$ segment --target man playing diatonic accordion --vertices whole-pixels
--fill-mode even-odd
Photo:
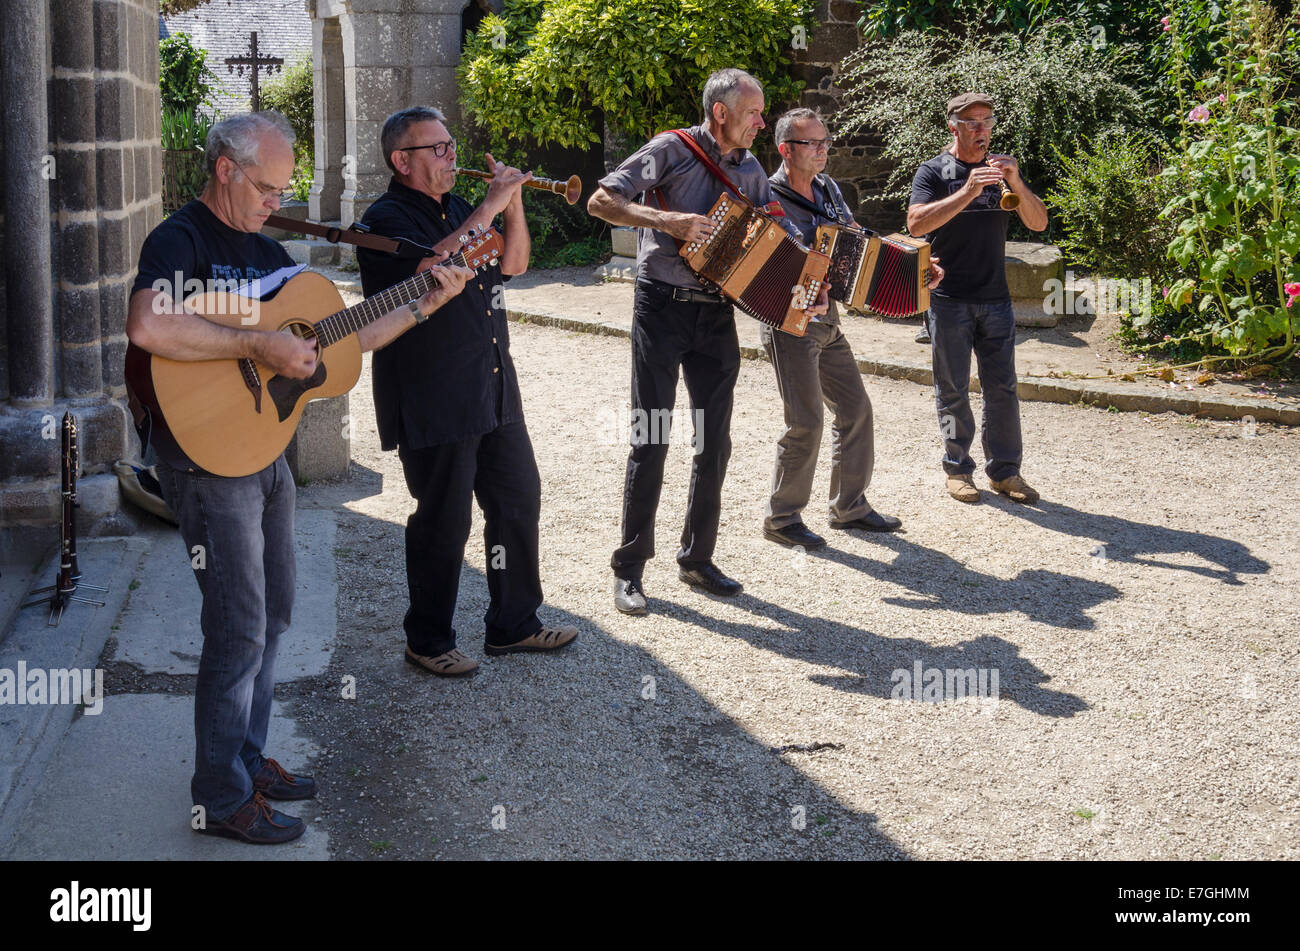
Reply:
[[[1005,271],[1005,242],[1011,212],[1001,207],[1003,185],[1018,199],[1017,212],[1028,229],[1041,232],[1047,225],[1047,209],[1020,176],[1017,161],[1009,155],[988,155],[989,134],[995,123],[992,98],[980,93],[963,93],[948,102],[947,114],[954,141],[945,151],[921,165],[914,177],[907,221],[910,234],[925,237],[946,263],[947,275],[932,295],[928,316],[937,410],[945,445],[943,465],[948,493],[961,502],[978,502],[980,494],[972,478],[975,465],[969,452],[974,436],[974,421],[969,402],[970,353],[975,350],[983,402],[982,438],[986,473],[993,489],[1020,503],[1034,504],[1040,495],[1021,478],[1022,442],[1014,358],[1015,322]]]
[[[779,544],[813,549],[825,546],[825,540],[807,528],[800,516],[811,495],[823,428],[823,402],[834,414],[829,523],[834,529],[891,532],[902,526],[899,519],[876,512],[865,498],[874,465],[873,410],[850,344],[840,329],[837,308],[832,301],[826,314],[809,320],[803,336],[794,336],[763,325],[760,338],[773,365],[784,408],[786,429],[780,439],[764,529],[765,537]],[[819,224],[856,225],[834,180],[824,174],[832,141],[816,111],[796,107],[776,121],[775,138],[783,163],[769,180],[789,222],[802,232],[804,243],[812,246]],[[936,285],[944,273],[932,258],[930,286]]]
[[[702,242],[714,231],[708,214],[725,186],[676,134],[666,132],[655,137],[604,178],[588,205],[589,213],[613,224],[640,227],[632,338],[632,414],[666,419],[674,406],[679,369],[684,376],[697,426],[686,521],[677,558],[682,581],[717,595],[737,595],[743,587],[713,565],[721,505],[721,490],[731,449],[729,428],[740,357],[732,303],[702,287],[678,253],[678,242]],[[740,69],[723,69],[709,76],[703,92],[704,124],[685,130],[708,158],[757,206],[772,201],[768,181],[759,162],[747,151],[763,124],[764,97],[761,83]],[[648,608],[641,580],[645,563],[654,555],[654,520],[662,486],[667,446],[664,439],[633,437],[625,476],[622,539],[610,562],[615,575],[615,608],[626,614],[645,614]],[[824,313],[824,304],[807,310],[810,314]],[[643,204],[632,199],[652,191]]]

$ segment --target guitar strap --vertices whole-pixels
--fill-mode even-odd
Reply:
[[[419,259],[435,255],[432,249],[405,238],[390,238],[368,233],[368,227],[356,221],[346,230],[309,221],[289,218],[278,215],[270,215],[265,224],[291,232],[308,234],[323,238],[332,243],[343,242],[371,250],[381,251],[398,257]]]

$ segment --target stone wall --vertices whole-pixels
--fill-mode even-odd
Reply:
[[[138,451],[124,403],[123,367],[127,297],[141,243],[162,216],[156,0],[8,0],[0,23],[0,73],[5,110],[0,125],[3,182],[4,286],[0,301],[0,323],[5,341],[0,389],[0,554],[53,539],[59,504],[59,438],[52,422],[70,410],[80,422],[82,533],[130,531],[132,522],[120,514],[111,463]]]

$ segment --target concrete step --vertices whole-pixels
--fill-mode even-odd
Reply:
[[[322,239],[313,239],[301,238],[288,240],[281,242],[286,251],[296,263],[312,266],[333,265],[339,263],[339,249],[337,245]]]

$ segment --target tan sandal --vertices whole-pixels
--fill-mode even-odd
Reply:
[[[462,676],[470,673],[477,669],[478,663],[456,648],[437,656],[417,655],[408,646],[404,654],[407,662],[420,667],[436,675],[446,677]]]
[[[572,625],[556,628],[544,628],[533,635],[513,644],[501,646],[485,645],[485,651],[488,655],[496,656],[518,652],[545,652],[557,650],[573,641],[578,635],[578,629]]]

